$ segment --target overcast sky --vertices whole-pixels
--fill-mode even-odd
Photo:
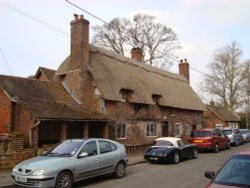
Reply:
[[[243,50],[242,62],[250,58],[250,0],[123,0],[69,0],[73,3],[108,22],[117,17],[131,17],[136,13],[143,13],[155,16],[159,22],[170,27],[176,32],[182,48],[176,52],[180,59],[187,58],[191,68],[207,74],[207,65],[210,63],[216,49],[221,48],[233,41],[237,42]],[[86,19],[90,21],[90,26],[98,25],[102,25],[102,22],[69,4],[64,0],[0,0],[0,74],[26,77],[35,74],[39,66],[45,67],[53,69],[57,69],[61,62],[69,55],[70,41],[70,22],[73,18],[73,13],[83,14]],[[191,84],[196,90],[203,75],[191,69]],[[176,62],[170,71],[177,72],[178,62]]]

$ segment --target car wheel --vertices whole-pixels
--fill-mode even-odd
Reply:
[[[216,153],[220,152],[219,151],[219,145],[217,144],[215,144],[214,151]]]
[[[177,151],[175,151],[173,155],[173,163],[175,164],[179,163],[180,157],[179,159],[179,155]]]
[[[197,149],[194,149],[193,152],[192,157],[193,159],[197,159],[198,157],[198,153]]]
[[[58,176],[56,180],[56,188],[72,188],[73,186],[73,178],[71,173],[66,171],[65,172],[61,172]]]
[[[113,173],[115,178],[121,178],[125,176],[126,172],[126,168],[124,162],[120,162],[116,165],[115,169],[114,173]]]

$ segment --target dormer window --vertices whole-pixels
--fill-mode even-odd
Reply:
[[[156,104],[158,103],[161,96],[162,95],[153,94],[152,97],[153,103]]]
[[[123,102],[127,102],[128,100],[129,95],[131,94],[132,90],[126,89],[121,89],[120,91],[121,101]]]

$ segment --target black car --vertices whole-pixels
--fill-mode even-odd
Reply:
[[[189,158],[194,158],[194,159],[198,158],[197,146],[193,144],[184,144],[183,140],[181,138],[169,137],[162,137],[155,140],[153,146],[149,147],[144,153],[144,157],[147,161],[155,163],[158,162],[172,162],[176,164],[181,160]]]

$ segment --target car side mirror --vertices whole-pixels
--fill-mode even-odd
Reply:
[[[83,158],[88,156],[88,153],[87,152],[83,152],[79,154],[78,158]]]
[[[209,179],[213,179],[215,176],[215,172],[211,171],[206,171],[204,174],[205,177]]]

